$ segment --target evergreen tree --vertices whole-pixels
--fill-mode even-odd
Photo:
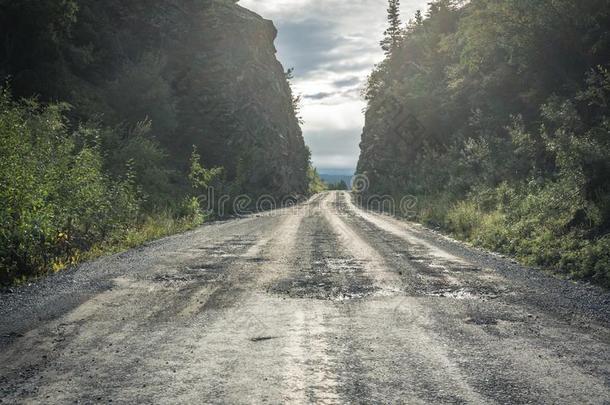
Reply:
[[[415,14],[414,21],[416,26],[421,26],[423,23],[423,16],[421,10],[417,10]]]
[[[410,19],[407,25],[405,35],[405,39],[415,32],[417,29],[423,25],[424,18],[422,12],[419,10],[417,10],[413,19]]]
[[[388,21],[389,25],[384,34],[384,39],[379,43],[387,56],[391,55],[393,51],[399,46],[402,36],[400,16],[400,0],[389,0],[387,12],[388,12]]]

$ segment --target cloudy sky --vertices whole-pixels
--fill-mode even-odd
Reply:
[[[386,26],[386,16],[387,0],[240,0],[239,4],[269,19],[273,20],[279,32],[276,44],[279,59],[286,68],[295,67],[293,85],[294,91],[303,97],[301,113],[305,121],[303,127],[305,139],[312,151],[313,164],[320,169],[333,169],[354,170],[359,152],[358,146],[364,121],[363,111],[365,104],[360,94],[367,76],[374,64],[384,59],[379,44]],[[428,0],[402,0],[402,11],[403,22],[411,18],[417,9],[425,9]]]

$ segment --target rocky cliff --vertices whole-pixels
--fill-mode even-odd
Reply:
[[[193,145],[197,146],[205,166],[224,166],[226,181],[233,193],[285,195],[307,193],[306,175],[309,157],[293,107],[291,90],[283,68],[276,58],[274,43],[276,29],[271,22],[229,0],[110,0],[102,2],[95,0],[41,0],[36,2],[13,2],[0,4],[0,37],[5,45],[0,50],[0,77],[10,76],[12,90],[18,96],[38,96],[43,101],[67,101],[73,106],[71,112],[75,122],[95,120],[116,133],[106,144],[112,144],[111,154],[121,157],[109,162],[123,167],[122,161],[135,160],[137,168],[148,172],[140,175],[149,194],[159,193],[174,194],[177,189],[186,187],[183,174],[188,170],[188,160]],[[164,148],[161,155],[149,147],[136,149],[128,140],[143,132]],[[164,176],[171,185],[153,184],[154,180]],[[163,161],[164,168],[150,167],[154,159]]]
[[[194,139],[202,152],[206,162],[225,167],[230,177],[238,178],[248,192],[278,194],[305,193],[308,154],[292,104],[292,95],[283,68],[276,58],[276,50],[273,44],[277,32],[272,22],[230,1],[211,1],[203,8],[195,19],[197,28],[187,34],[187,44],[184,48],[193,53],[188,57],[193,63],[183,64],[176,77],[175,88],[179,93],[191,94],[186,105],[180,106],[184,115],[199,115],[199,120],[185,119],[181,122],[191,125],[180,125],[178,133],[187,146]]]

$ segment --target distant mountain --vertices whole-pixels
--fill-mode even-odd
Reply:
[[[330,185],[339,183],[340,181],[344,181],[347,185],[351,187],[351,183],[353,176],[353,175],[330,174],[326,173],[319,173],[320,177],[325,183]]]
[[[319,168],[317,169],[320,174],[333,175],[353,176],[357,169],[353,168],[339,169],[333,168]]]

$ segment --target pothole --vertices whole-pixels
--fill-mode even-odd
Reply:
[[[253,337],[249,339],[251,341],[256,343],[259,342],[266,341],[279,338],[276,336],[259,336],[257,337]]]
[[[152,280],[154,282],[164,284],[182,284],[187,283],[192,281],[192,277],[188,275],[174,274],[161,274],[153,277]]]
[[[216,273],[222,271],[223,269],[224,268],[219,265],[213,264],[208,265],[206,264],[202,264],[204,265],[199,265],[191,267],[186,267],[186,271],[190,273],[211,273],[209,272]]]
[[[255,263],[263,263],[268,261],[268,259],[261,257],[250,257],[245,259],[246,262]]]
[[[466,323],[468,324],[479,325],[496,325],[498,324],[498,320],[493,317],[487,316],[477,316],[466,319]]]
[[[201,282],[212,282],[217,280],[224,274],[225,268],[220,265],[216,264],[204,264],[191,267],[187,267],[184,273],[187,274]]]
[[[204,264],[202,265],[196,265],[188,267],[177,273],[161,274],[156,275],[151,279],[153,282],[167,285],[186,284],[196,282],[213,282],[223,275],[224,268],[219,265],[214,264],[208,265]]]
[[[201,246],[196,249],[206,252],[207,256],[223,258],[233,258],[237,257],[235,253],[253,246],[257,240],[254,238],[231,237],[231,238],[214,244]]]
[[[482,270],[482,269],[478,267],[474,266],[464,265],[459,265],[457,266],[453,265],[448,267],[449,270],[453,272],[466,272],[470,273],[483,271]]]
[[[320,278],[302,277],[303,278],[286,279],[279,282],[270,289],[272,293],[287,295],[292,298],[306,298],[322,300],[341,301],[360,299],[368,297],[377,293],[379,289],[371,285],[370,281],[362,278],[341,283],[341,280],[321,280]]]

